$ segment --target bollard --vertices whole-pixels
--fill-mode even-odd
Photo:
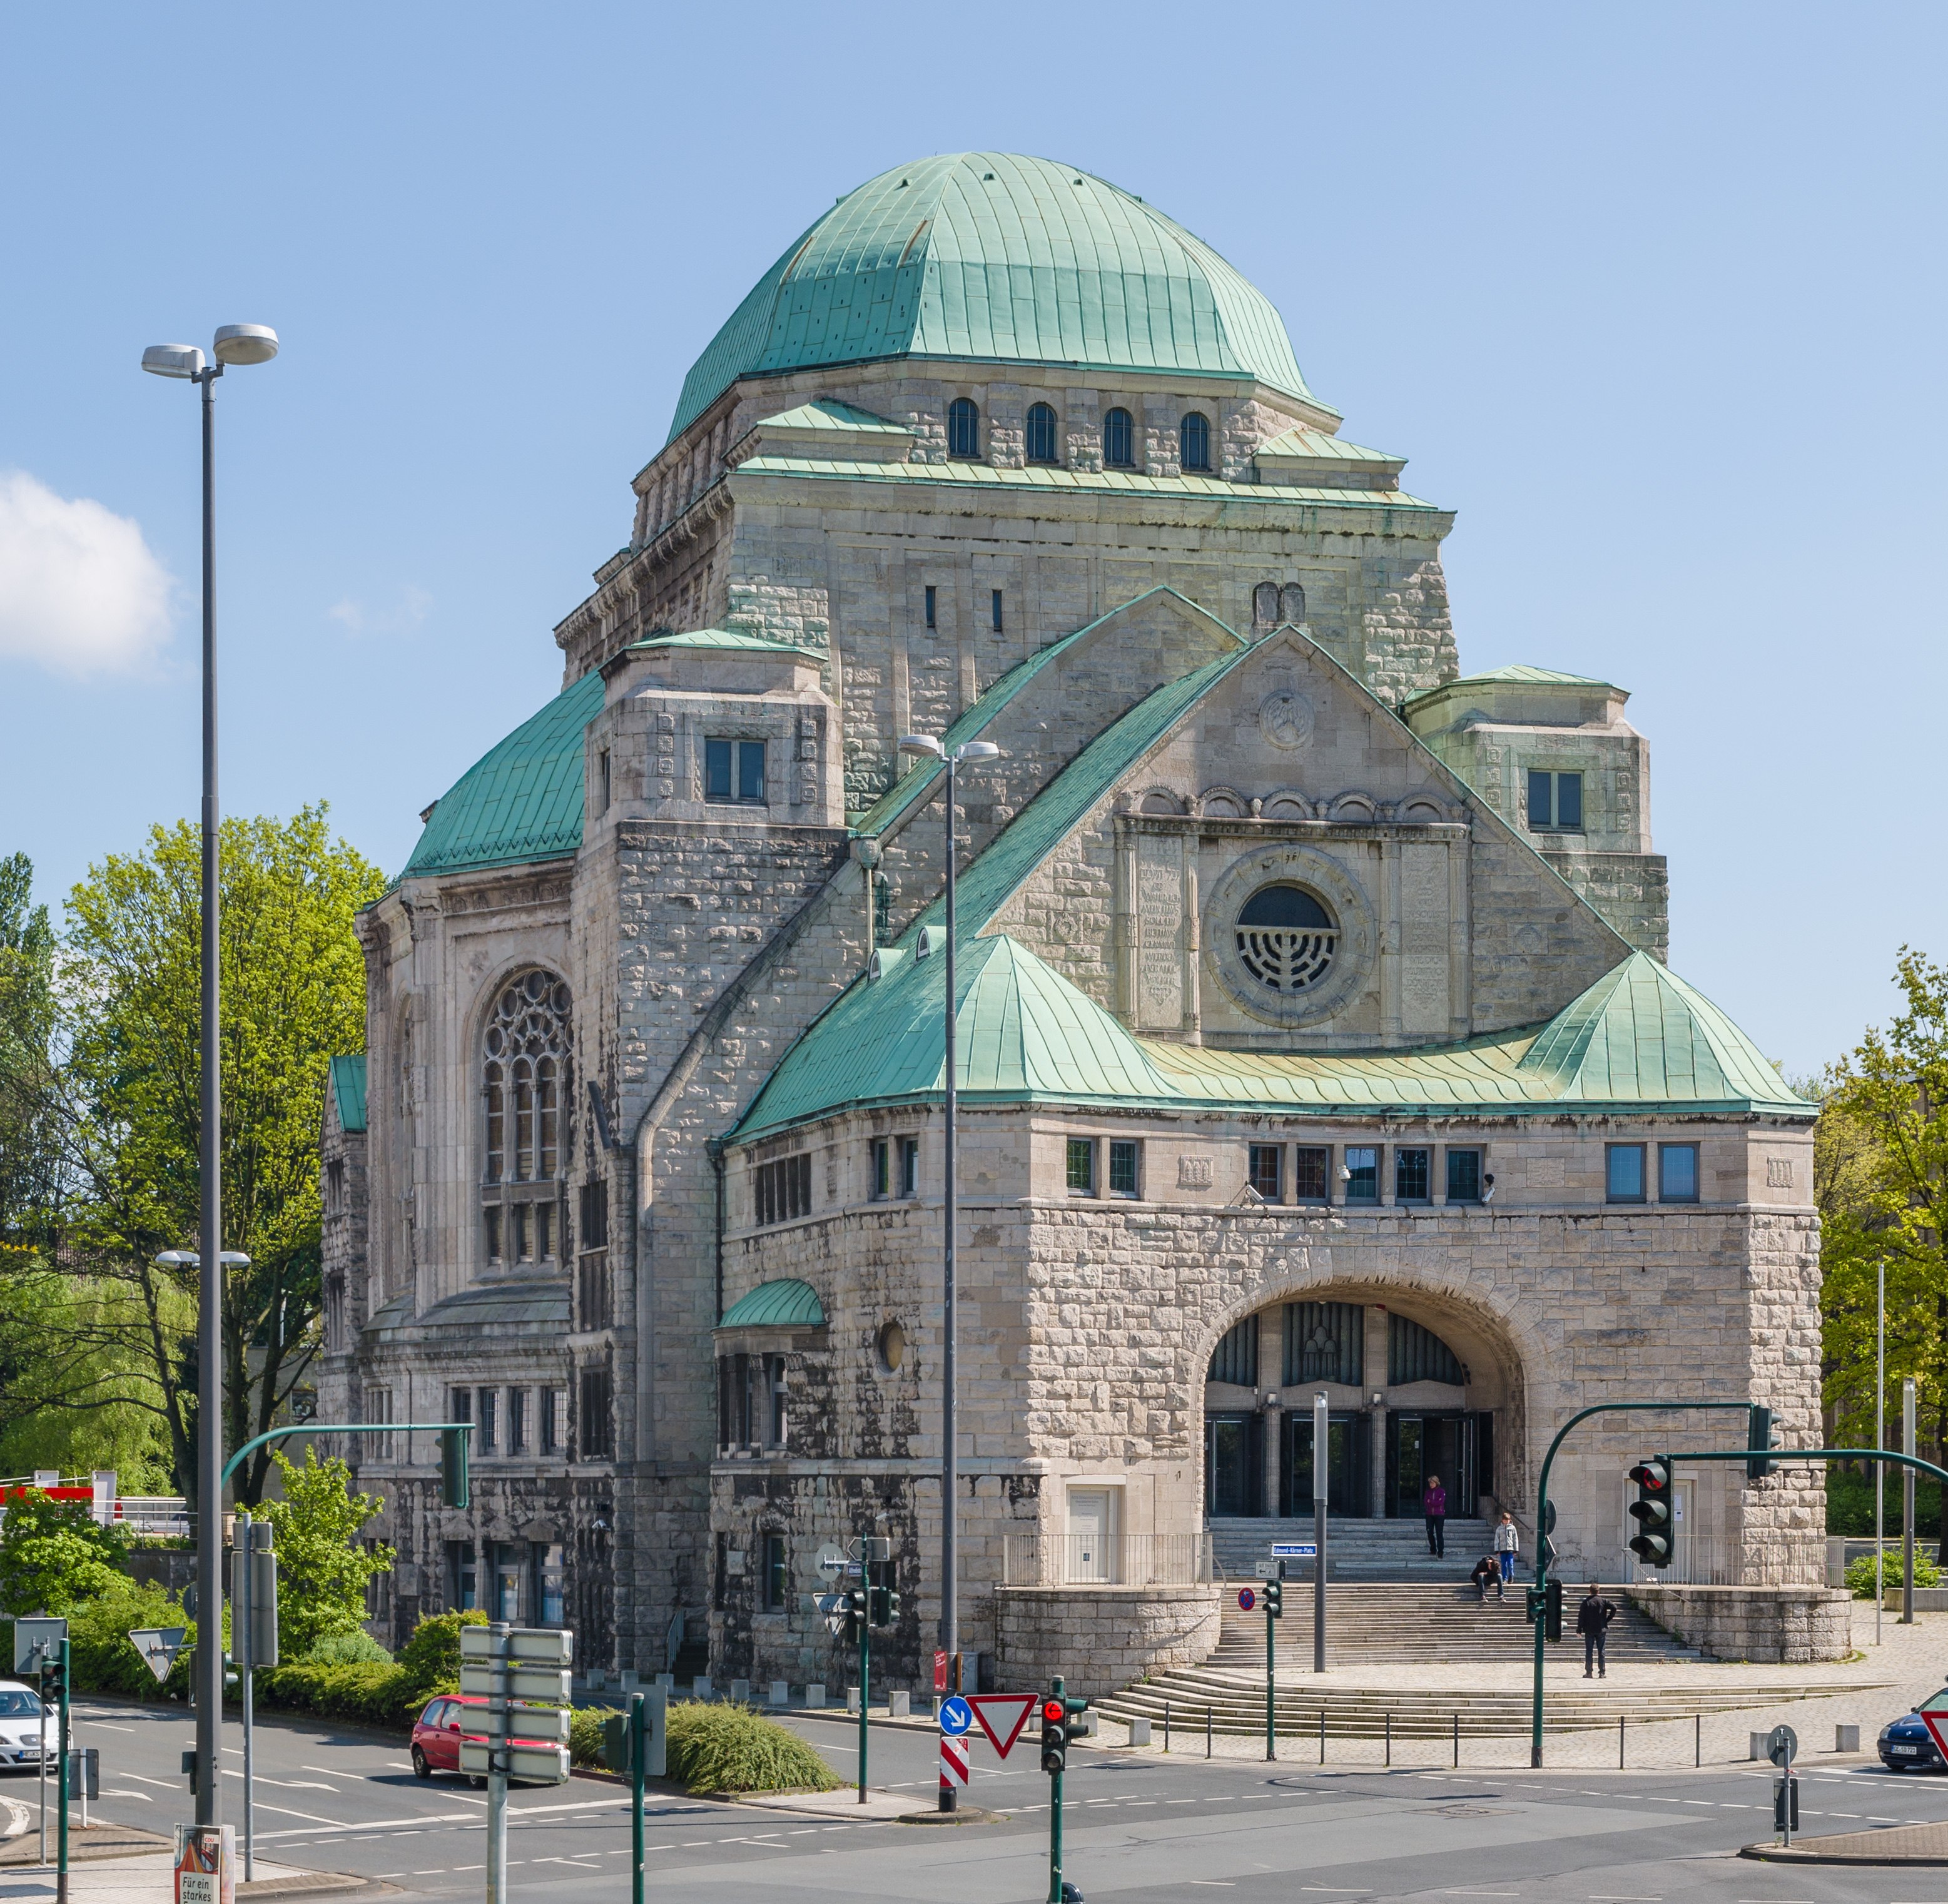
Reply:
[[[824,1682],[811,1682],[806,1688],[805,1704],[807,1710],[822,1710],[827,1704],[827,1688]]]
[[[910,1692],[908,1688],[889,1692],[889,1716],[895,1718],[910,1717]]]
[[[1453,1761],[1454,1768],[1459,1769],[1459,1733],[1458,1710],[1453,1717]]]
[[[768,1703],[775,1708],[788,1707],[789,1704],[789,1692],[788,1682],[775,1680],[771,1682]]]
[[[1390,1711],[1385,1715],[1385,1764],[1389,1768],[1391,1765],[1391,1715]]]
[[[713,1697],[713,1682],[709,1675],[697,1675],[693,1680],[693,1698],[698,1701],[709,1701]]]
[[[1164,1717],[1164,1734],[1163,1751],[1168,1756],[1171,1748],[1171,1702],[1166,1699]]]
[[[1206,1716],[1206,1756],[1208,1760],[1212,1757],[1212,1709],[1207,1706]]]
[[[1619,1770],[1625,1769],[1625,1741],[1624,1735],[1625,1716],[1620,1712],[1619,1717]]]
[[[1321,1707],[1319,1720],[1319,1763],[1323,1766],[1326,1760],[1326,1716],[1325,1708]]]
[[[1836,1723],[1835,1751],[1838,1753],[1853,1753],[1860,1751],[1860,1728],[1857,1724]]]
[[[1701,1767],[1701,1713],[1695,1716],[1694,1767]]]
[[[1128,1722],[1128,1744],[1132,1747],[1148,1746],[1152,1741],[1152,1721],[1146,1716],[1133,1716]]]
[[[751,1702],[752,1688],[751,1681],[744,1678],[735,1678],[730,1682],[730,1698],[732,1702],[739,1704],[748,1704]]]

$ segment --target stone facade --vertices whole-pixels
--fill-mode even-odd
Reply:
[[[1852,1600],[1845,1591],[1810,1586],[1769,1587],[1760,1591],[1750,1587],[1638,1585],[1628,1589],[1630,1597],[1652,1620],[1711,1658],[1742,1662],[1802,1664],[1844,1658],[1852,1649]]]
[[[442,1510],[430,1436],[349,1449],[402,1558],[383,1637],[451,1604],[576,1627],[580,1662],[653,1673],[688,1657],[720,1677],[845,1683],[846,1662],[813,1606],[820,1551],[870,1531],[890,1538],[902,1613],[876,1648],[893,1683],[925,1683],[940,1615],[942,1140],[938,1048],[944,777],[899,752],[913,732],[991,742],[999,758],[961,774],[955,820],[966,1001],[960,1172],[960,1645],[1025,1684],[1056,1667],[1099,1690],[1214,1644],[1215,1603],[1196,1562],[1211,1517],[1283,1511],[1304,1450],[1292,1424],[1323,1391],[1338,1422],[1335,1512],[1410,1515],[1437,1459],[1472,1507],[1530,1511],[1547,1437],[1578,1406],[1654,1394],[1767,1401],[1788,1441],[1818,1421],[1817,1234],[1810,1202],[1810,1120],[1726,1021],[1636,953],[1665,950],[1664,870],[1650,837],[1647,752],[1604,683],[1460,678],[1439,553],[1452,518],[1397,488],[1400,461],[1338,444],[1333,412],[1249,375],[900,357],[734,374],[636,477],[631,536],[557,631],[569,689],[439,802],[424,852],[361,921],[369,981],[367,1133],[327,1119],[323,1409],[474,1423],[473,1506]],[[1819,1578],[1822,1509],[1801,1478],[1683,1477],[1686,1568],[1759,1589]],[[1568,1564],[1618,1576],[1626,1466],[1644,1437],[1596,1422],[1565,1449],[1551,1484]],[[1317,911],[1304,979],[1270,973],[1312,928],[1249,929],[1246,909],[1268,892]],[[1534,774],[1580,777],[1575,828],[1531,811]],[[1130,467],[1105,469],[1105,417],[1121,406],[1136,420]],[[1056,411],[1059,463],[1028,467],[1028,409]],[[1208,421],[1211,471],[1180,467],[1183,415]],[[948,453],[954,404],[976,406],[976,453]]]

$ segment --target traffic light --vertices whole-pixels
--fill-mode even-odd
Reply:
[[[889,1627],[895,1623],[901,1608],[901,1595],[889,1586],[879,1586],[870,1589],[871,1624],[876,1627]]]
[[[1060,1697],[1051,1697],[1044,1701],[1041,1708],[1041,1769],[1052,1775],[1059,1775],[1065,1769],[1068,1739],[1066,1701]]]
[[[1754,1404],[1748,1407],[1748,1450],[1767,1451],[1768,1455],[1773,1445],[1772,1437],[1773,1412],[1768,1406]],[[1748,1460],[1746,1471],[1748,1480],[1759,1481],[1770,1475],[1773,1464],[1769,1458],[1757,1457]]]
[[[1543,1630],[1545,1640],[1553,1642],[1560,1641],[1563,1633],[1563,1586],[1559,1578],[1551,1577],[1546,1580],[1544,1597]]]
[[[1525,1595],[1525,1617],[1528,1623],[1534,1624],[1545,1617],[1546,1602],[1546,1589],[1543,1586],[1531,1583],[1527,1587]]]
[[[1069,1696],[1062,1701],[1066,1710],[1065,1735],[1066,1741],[1072,1743],[1087,1737],[1090,1729],[1081,1723],[1082,1715],[1088,1710],[1090,1701]]]
[[[465,1509],[470,1506],[469,1450],[470,1434],[465,1428],[453,1427],[441,1429],[442,1506],[448,1509]]]
[[[1628,1471],[1628,1478],[1636,1484],[1637,1496],[1627,1510],[1639,1526],[1639,1532],[1627,1543],[1630,1550],[1652,1568],[1668,1568],[1673,1558],[1673,1533],[1669,1463],[1653,1457],[1640,1462]]]
[[[627,1775],[633,1771],[632,1735],[633,1729],[628,1713],[613,1713],[605,1719],[603,1724],[601,1755],[603,1763],[610,1770]]]
[[[870,1625],[871,1590],[863,1585],[849,1591],[845,1597],[848,1639],[856,1640],[862,1628]]]
[[[1277,1578],[1268,1578],[1263,1583],[1263,1596],[1264,1609],[1268,1617],[1275,1619],[1283,1617],[1283,1580]]]

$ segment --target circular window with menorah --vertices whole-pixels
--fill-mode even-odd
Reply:
[[[1323,982],[1332,966],[1340,936],[1337,922],[1319,897],[1301,885],[1280,882],[1260,888],[1246,902],[1238,913],[1236,930],[1238,957],[1245,972],[1263,986],[1283,996],[1303,993]]]

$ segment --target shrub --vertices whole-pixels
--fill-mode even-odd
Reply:
[[[139,1584],[122,1576],[106,1590],[73,1608],[69,1613],[71,1682],[76,1690],[114,1693],[140,1700],[157,1700],[173,1696],[187,1701],[189,1688],[189,1662],[197,1639],[197,1623],[186,1617],[180,1604],[158,1586]],[[159,1685],[128,1637],[132,1630],[185,1627],[187,1635],[166,1681]]]
[[[460,1669],[460,1630],[462,1626],[489,1624],[485,1613],[476,1610],[445,1612],[420,1619],[397,1658],[412,1685],[425,1688],[428,1694],[448,1680],[457,1681]]]
[[[383,1662],[324,1663],[306,1661],[261,1670],[256,1675],[257,1699],[262,1706],[306,1712],[321,1716],[392,1726],[417,1713],[418,1701],[410,1698],[403,1672],[397,1665]]]
[[[305,1663],[323,1664],[392,1664],[392,1656],[376,1640],[361,1629],[352,1633],[327,1634],[318,1638],[305,1655]]]
[[[1875,1555],[1861,1555],[1847,1565],[1844,1576],[1846,1585],[1856,1599],[1872,1599],[1875,1596]],[[1940,1573],[1937,1561],[1917,1548],[1914,1563],[1914,1579],[1916,1587],[1934,1587],[1940,1584]],[[1886,1588],[1897,1590],[1903,1578],[1903,1561],[1900,1546],[1891,1544],[1883,1556]]]
[[[258,1511],[275,1526],[281,1583],[280,1623],[293,1654],[308,1657],[312,1643],[321,1636],[357,1632],[366,1616],[366,1584],[374,1575],[392,1568],[394,1550],[383,1543],[361,1546],[360,1530],[383,1507],[379,1496],[351,1492],[349,1465],[336,1456],[319,1461],[315,1447],[307,1447],[302,1466],[275,1450],[271,1455],[281,1477],[284,1498],[262,1502]]]
[[[691,1793],[836,1790],[842,1783],[818,1752],[793,1732],[747,1706],[687,1701],[672,1704],[668,1709],[668,1775],[681,1781]]]

